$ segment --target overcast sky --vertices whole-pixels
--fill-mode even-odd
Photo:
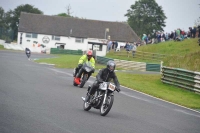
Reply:
[[[42,11],[43,11],[44,15],[55,15],[61,13],[65,13],[67,12],[67,8],[70,4],[71,8],[72,16],[76,16],[82,18],[97,20],[110,21],[126,21],[127,19],[128,18],[123,15],[127,13],[127,11],[131,5],[135,4],[135,0],[55,0],[57,1],[53,0],[52,1],[48,0],[0,0],[0,5],[6,12],[11,9],[12,10],[13,10],[18,6],[24,4],[28,4],[32,5]],[[183,29],[187,31],[189,27],[193,27],[194,25],[195,20],[197,20],[200,16],[200,0],[156,0],[156,1],[160,7],[161,5],[167,18],[166,23],[166,27],[164,28],[165,32],[170,32],[175,29],[179,28]]]

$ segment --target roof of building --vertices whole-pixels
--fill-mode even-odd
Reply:
[[[106,36],[110,36],[110,39],[115,41],[132,42],[136,41],[140,38],[137,35],[127,23],[119,22],[101,21],[97,20],[93,20],[74,18],[70,17],[52,16],[37,14],[36,14],[21,12],[18,31],[21,32],[32,33],[43,34],[59,36],[67,36],[85,38],[94,38],[105,39],[105,33],[106,33]],[[105,32],[107,28],[108,28],[109,32]]]

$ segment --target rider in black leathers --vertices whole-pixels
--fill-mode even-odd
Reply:
[[[86,99],[87,102],[92,94],[93,95],[95,93],[96,89],[98,89],[100,82],[101,84],[104,80],[104,82],[108,82],[112,80],[113,79],[115,86],[116,84],[116,89],[119,93],[120,89],[120,85],[118,81],[118,79],[114,71],[116,66],[114,62],[114,61],[111,60],[107,62],[107,67],[103,69],[100,70],[96,77],[96,79],[93,84],[88,93],[89,95]]]

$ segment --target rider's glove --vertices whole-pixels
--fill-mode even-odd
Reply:
[[[121,91],[121,89],[116,87],[116,91],[119,92]]]
[[[82,64],[78,64],[78,68],[80,69],[83,65]]]

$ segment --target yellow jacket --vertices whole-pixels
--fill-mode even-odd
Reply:
[[[88,60],[86,53],[85,55],[81,56],[81,58],[79,60],[78,64],[82,64],[87,63],[85,62],[90,62],[93,68],[95,68],[95,60],[92,56],[89,61]]]

